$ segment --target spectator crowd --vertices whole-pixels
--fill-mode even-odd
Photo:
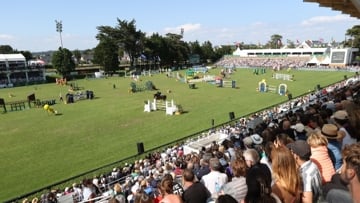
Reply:
[[[50,192],[32,200],[25,199],[22,203],[35,202],[47,203],[52,202],[61,202],[67,197],[75,202],[164,203],[237,203],[274,202],[278,203],[319,202],[360,202],[360,82],[345,85],[342,81],[330,87],[288,102],[289,110],[284,112],[274,108],[257,113],[247,118],[242,118],[231,124],[225,125],[218,129],[210,130],[208,134],[220,133],[227,134],[227,139],[215,141],[196,152],[184,153],[184,144],[178,144],[159,151],[148,154],[141,159],[132,163],[113,168],[111,172],[91,178],[86,178],[80,183],[76,183],[62,190],[54,190]],[[262,121],[254,126],[248,125],[258,118]]]

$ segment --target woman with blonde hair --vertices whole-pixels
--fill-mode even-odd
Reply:
[[[335,169],[332,160],[331,160],[327,146],[328,146],[328,141],[326,137],[322,134],[325,134],[329,136],[333,133],[335,137],[336,136],[338,132],[338,128],[333,124],[324,124],[321,131],[313,133],[310,134],[307,140],[307,142],[310,146],[311,150],[311,154],[310,158],[317,166],[320,172],[322,180],[322,184],[331,181],[332,176],[335,174]]]
[[[114,189],[113,191],[114,193],[112,199],[116,199],[118,203],[125,203],[125,194],[124,196],[123,191],[121,185],[118,183],[116,183],[113,188]]]
[[[290,150],[283,146],[279,146],[281,147],[273,148],[271,153],[272,161],[272,166],[274,183],[272,187],[272,192],[279,197],[282,202],[289,203],[294,203],[301,202],[301,185],[302,183],[297,169],[296,162]]]

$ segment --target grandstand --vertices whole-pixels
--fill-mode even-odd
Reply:
[[[32,61],[27,64],[25,57],[21,54],[0,54],[0,87],[11,87],[15,85],[26,84],[30,82],[40,82],[45,80],[45,69],[43,61]]]
[[[324,56],[324,59],[327,58],[327,60],[321,61],[319,63],[333,67],[344,67],[352,64],[355,59],[355,57],[359,50],[358,48],[335,48],[330,46],[319,48],[314,48],[312,40],[307,40],[300,44],[295,48],[289,48],[285,47],[278,49],[258,49],[240,50],[239,46],[233,53],[232,56],[232,60],[239,58],[263,58],[267,58],[270,60],[274,60],[278,58],[289,61],[293,61],[297,60],[304,63],[298,65],[305,65],[310,62],[313,56]]]

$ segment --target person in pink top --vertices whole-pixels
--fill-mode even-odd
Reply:
[[[335,169],[330,157],[329,154],[327,146],[328,145],[328,141],[324,134],[323,133],[327,135],[332,135],[332,134],[336,135],[338,131],[337,129],[339,129],[333,124],[324,124],[321,130],[322,131],[315,132],[310,134],[307,140],[307,141],[311,148],[311,156],[310,158],[317,166],[319,168],[322,179],[322,184],[323,184],[330,181],[332,176],[335,174]]]

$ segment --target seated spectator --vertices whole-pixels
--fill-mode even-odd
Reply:
[[[142,190],[138,191],[140,192],[137,192],[134,198],[134,203],[153,203],[154,201],[153,202],[153,197],[152,197]]]
[[[121,185],[118,183],[116,183],[113,188],[114,188],[113,198],[112,196],[112,198],[116,199],[118,203],[125,203],[126,201],[125,202],[125,197],[122,190]]]
[[[95,187],[94,187],[91,179],[84,179],[83,182],[83,189],[82,191],[84,200],[90,200],[96,197],[96,194]]]

